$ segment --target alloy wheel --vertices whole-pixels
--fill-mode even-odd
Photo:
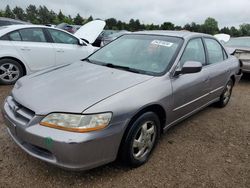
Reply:
[[[232,90],[233,85],[231,84],[233,83],[229,82],[226,87],[225,91],[223,95],[223,102],[226,104],[229,100],[231,96]]]
[[[133,155],[135,159],[139,160],[141,159],[149,153],[152,149],[153,148],[156,136],[156,127],[155,123],[151,121],[146,121],[137,132],[134,139],[133,144]]]
[[[0,79],[7,82],[12,82],[18,79],[20,75],[20,71],[18,67],[15,65],[11,63],[5,63],[0,66]]]

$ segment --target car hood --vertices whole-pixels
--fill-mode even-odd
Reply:
[[[96,20],[89,22],[78,29],[74,34],[77,37],[86,40],[90,43],[92,44],[97,38],[99,35],[103,30],[106,24],[106,22],[101,20]]]
[[[144,75],[106,67],[81,61],[60,68],[56,68],[23,77],[16,84],[12,92],[14,99],[20,104],[33,111],[38,115],[45,115],[52,112],[63,112],[80,113],[95,104],[113,95],[136,85],[144,82],[152,78],[152,76]]]
[[[229,41],[231,37],[230,35],[222,33],[214,35],[215,38],[221,42],[224,42],[225,43]]]

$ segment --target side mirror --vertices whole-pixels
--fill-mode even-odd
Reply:
[[[84,44],[84,42],[80,39],[79,38],[78,43],[79,45],[83,46]]]
[[[188,61],[186,62],[185,62],[181,70],[177,70],[175,73],[175,75],[184,74],[198,73],[199,72],[202,70],[202,64],[200,62],[194,61]]]

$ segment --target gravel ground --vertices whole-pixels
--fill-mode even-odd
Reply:
[[[234,88],[233,95],[230,102],[226,108],[220,109],[213,107],[209,107],[185,121],[170,129],[161,139],[151,158],[147,164],[136,169],[129,169],[115,162],[86,172],[71,172],[63,170],[45,163],[30,156],[17,147],[7,134],[1,114],[0,116],[0,187],[66,187],[70,186],[79,187],[181,187],[230,187],[235,188],[250,187],[250,80],[250,76],[245,76],[238,85]],[[0,86],[0,104],[11,90],[11,86]]]

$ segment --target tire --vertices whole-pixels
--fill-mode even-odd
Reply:
[[[220,97],[220,100],[219,101],[215,103],[217,107],[223,108],[224,107],[227,105],[231,97],[232,91],[234,84],[232,79],[230,79],[227,83],[226,87],[225,87],[223,92]]]
[[[11,59],[1,59],[0,62],[0,84],[7,85],[14,84],[18,79],[24,75],[24,71],[22,67],[19,62],[16,61]]]
[[[143,114],[133,122],[129,130],[125,136],[122,143],[120,156],[122,160],[122,162],[131,167],[136,167],[140,166],[148,161],[149,158],[158,141],[160,134],[160,122],[158,117],[155,113],[151,112],[147,112]]]

